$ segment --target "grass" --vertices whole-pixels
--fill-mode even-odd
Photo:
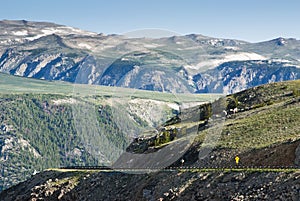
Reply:
[[[75,188],[80,182],[80,180],[88,174],[87,172],[83,173],[84,172],[78,172],[78,171],[73,173],[69,176],[58,179],[57,177],[55,180],[51,180],[47,182],[49,190],[51,187],[53,190],[57,190],[59,188],[64,188],[65,190],[65,191],[69,192]]]
[[[51,182],[52,185],[59,185],[59,186],[64,184],[67,183],[71,184],[70,188],[72,189],[76,186],[78,185],[79,181],[79,179],[84,175],[78,174],[75,175],[71,177],[67,177],[60,180],[54,181]]]
[[[20,94],[24,93],[43,94],[58,94],[72,96],[90,97],[96,96],[100,96],[108,98],[111,97],[116,97],[114,98],[123,97],[149,99],[168,102],[176,102],[180,103],[185,102],[204,102],[211,101],[220,97],[222,94],[179,94],[165,93],[142,90],[127,88],[113,87],[93,85],[78,84],[74,84],[65,82],[57,81],[48,81],[35,79],[31,78],[27,78],[15,76],[0,73],[0,94]]]
[[[269,110],[260,112],[252,115],[246,118],[230,121],[226,123],[224,128],[222,137],[220,141],[220,146],[228,148],[236,148],[240,149],[251,148],[260,148],[268,146],[271,144],[273,144],[286,141],[300,137],[300,127],[299,123],[300,115],[300,107],[293,107],[289,108],[273,108]]]
[[[219,139],[213,144],[207,144],[208,147],[212,146],[222,148],[226,148],[242,150],[257,149],[263,148],[271,145],[300,139],[300,126],[299,122],[300,118],[300,107],[298,102],[300,86],[300,80],[292,81],[277,83],[256,87],[227,97],[228,100],[236,99],[236,105],[228,108],[235,108],[233,107],[243,108],[247,107],[252,109],[237,113],[226,119],[221,126],[222,132]],[[195,140],[200,143],[204,141],[206,137],[211,133],[214,127],[199,133]],[[256,98],[250,99],[251,96]],[[229,101],[226,103],[234,103]]]

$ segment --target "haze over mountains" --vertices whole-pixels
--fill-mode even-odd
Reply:
[[[218,39],[194,34],[183,36],[177,36],[161,38],[131,38],[120,35],[104,35],[46,22],[10,21],[5,20],[0,22],[0,72],[27,77],[50,80],[58,80],[79,83],[126,87],[133,88],[166,92],[205,93],[222,93],[229,94],[262,84],[279,81],[300,79],[300,41],[293,39],[278,38],[273,40],[257,43],[250,43],[243,41],[227,39]]]

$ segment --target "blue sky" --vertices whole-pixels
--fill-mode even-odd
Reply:
[[[0,19],[21,19],[37,21],[48,21],[79,28],[100,33],[110,34],[115,33],[120,34],[134,30],[152,28],[168,30],[182,34],[196,33],[215,37],[240,39],[252,42],[267,40],[275,38],[280,36],[300,39],[300,1],[298,0],[189,0],[97,0],[8,0],[1,2],[1,6]]]

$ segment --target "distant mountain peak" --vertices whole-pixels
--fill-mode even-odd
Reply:
[[[298,40],[294,38],[289,38],[279,37],[277,38],[276,38],[272,40],[269,41],[273,43],[274,43],[279,46],[284,46],[288,44],[288,43],[292,43]]]
[[[5,20],[0,22],[0,72],[7,72],[11,74],[50,80],[60,80],[72,82],[76,81],[79,73],[86,69],[84,78],[80,78],[80,83],[87,83],[103,85],[137,88],[150,90],[202,92],[205,88],[207,92],[229,93],[239,91],[260,84],[283,80],[300,79],[300,41],[290,38],[278,38],[268,41],[257,43],[251,43],[239,40],[209,37],[199,34],[190,34],[183,36],[172,36],[159,38],[133,37],[126,35],[94,33],[71,27],[45,22],[34,22],[23,20]],[[87,55],[91,55],[92,59],[82,61]],[[162,83],[156,88],[158,80]],[[137,63],[140,68],[133,68]],[[262,61],[276,61],[277,62],[264,62]],[[11,54],[9,49],[13,50]]]
[[[195,33],[186,35],[186,37],[193,39],[201,40],[202,39],[206,39],[210,38],[210,37],[199,34],[193,34]]]

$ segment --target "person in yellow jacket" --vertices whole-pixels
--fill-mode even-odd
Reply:
[[[236,155],[235,160],[237,166],[239,163],[240,158]]]

